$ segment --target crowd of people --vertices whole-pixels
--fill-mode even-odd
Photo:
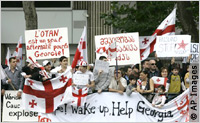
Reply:
[[[77,68],[73,69],[68,64],[68,57],[63,56],[58,59],[53,59],[50,61],[44,60],[42,64],[47,74],[45,77],[41,73],[41,68],[35,66],[28,60],[26,61],[26,65],[21,68],[17,66],[17,62],[15,57],[11,57],[9,60],[9,66],[2,65],[8,77],[1,80],[1,93],[3,96],[6,90],[18,90],[17,96],[20,98],[22,93],[24,83],[26,78],[28,78],[39,81],[43,82],[56,77],[60,75],[64,72],[71,69],[72,74],[81,74],[88,75],[88,84],[84,85],[78,85],[72,82],[72,86],[75,86],[79,89],[85,87],[89,88],[88,94],[96,93],[109,92],[115,92],[121,94],[127,94],[129,97],[133,92],[137,92],[141,94],[155,107],[160,108],[167,102],[179,95],[189,87],[189,68],[190,60],[191,56],[189,56],[186,63],[182,63],[182,69],[179,64],[175,62],[175,58],[172,58],[170,64],[164,67],[161,60],[156,57],[154,59],[146,60],[142,61],[141,66],[138,64],[131,66],[109,67],[108,73],[103,70],[94,69],[95,63],[93,65],[89,64],[85,61],[81,61],[76,67]],[[167,80],[166,84],[160,84],[159,86],[155,86],[155,77],[161,77]],[[108,59],[104,56],[100,56],[99,59],[108,63]]]

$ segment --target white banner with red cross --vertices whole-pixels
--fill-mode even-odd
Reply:
[[[75,98],[74,101],[72,101],[71,105],[83,106],[86,101],[87,95],[89,89],[86,87],[79,89],[78,88],[74,86],[72,90],[72,94],[74,97]]]
[[[72,74],[70,70],[67,71],[61,75],[53,79],[42,82],[29,79],[26,79],[25,82],[23,91],[22,96],[21,108],[23,109],[45,113],[50,113],[57,109],[57,107],[65,103],[68,103],[73,101],[72,90],[71,86],[72,80]]]
[[[155,49],[158,57],[185,57],[189,56],[190,52],[190,50],[191,36],[189,35],[176,35],[172,36],[157,36],[157,41],[155,45]]]
[[[139,33],[137,32],[134,33],[125,33],[119,34],[103,35],[99,35],[95,36],[96,55],[96,59],[99,59],[100,56],[105,56],[109,58],[108,61],[110,64],[111,65],[116,65],[116,58],[112,58],[117,55],[118,65],[130,65],[140,63],[139,38]],[[114,52],[117,52],[116,55]],[[111,54],[112,51],[113,53]],[[116,45],[116,47],[114,46]],[[116,44],[115,43],[116,41]]]
[[[164,105],[163,107],[159,108],[153,107],[152,104],[147,101],[143,96],[136,92],[134,92],[129,96],[125,94],[122,95],[118,93],[110,92],[102,92],[101,94],[95,93],[87,96],[87,100],[83,107],[79,107],[67,104],[61,106],[55,111],[53,113],[43,114],[40,113],[38,119],[39,122],[95,122],[189,122],[189,110],[189,89],[183,92],[183,93]]]
[[[65,27],[61,28],[45,29],[30,30],[26,30],[25,33],[25,40],[27,57],[29,56],[35,59],[46,59],[55,58],[59,58],[62,56],[63,56],[69,57],[69,53],[68,28],[67,27],[63,28]]]

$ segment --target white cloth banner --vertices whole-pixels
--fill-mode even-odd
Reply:
[[[26,49],[27,55],[25,56],[29,57],[29,56],[35,59],[46,59],[55,58],[59,58],[62,56],[70,57],[69,56],[69,50],[68,35],[68,31],[67,26],[66,28],[62,28],[46,29],[30,30],[26,30],[25,33],[25,39]]]
[[[87,96],[87,100],[83,107],[78,107],[74,106],[67,104],[66,104],[60,107],[55,111],[53,113],[43,114],[39,114],[38,121],[41,122],[47,121],[56,122],[184,122],[189,121],[189,110],[188,106],[189,102],[189,89],[183,93],[163,106],[163,107],[159,109],[159,108],[152,107],[151,103],[148,102],[143,96],[138,93],[133,93],[129,96],[128,96],[124,93],[123,95],[117,94],[119,93],[104,92],[100,94],[97,93],[93,94]]]
[[[71,84],[72,82],[72,74],[70,70],[67,71],[54,79],[53,79],[45,81],[46,82],[41,82],[29,79],[26,79],[25,82],[23,91],[22,96],[21,108],[24,109],[32,111],[35,111],[44,113],[48,113],[52,112],[57,109],[57,107],[64,104],[65,103],[71,103],[73,100]]]
[[[95,36],[95,41],[96,51],[98,51],[98,49],[105,49],[102,51],[104,51],[103,53],[99,52],[101,53],[96,52],[96,59],[99,59],[100,56],[108,56],[109,52],[105,51],[108,49],[109,45],[115,42],[116,42],[117,50],[116,49],[117,53],[118,65],[130,65],[140,63],[140,59],[139,42],[139,33],[137,32],[135,33],[125,33],[119,34],[105,35],[101,35]],[[113,59],[109,59],[109,61],[110,65],[116,65],[116,61],[114,57]],[[111,45],[110,48],[111,50]]]
[[[184,57],[189,56],[190,52],[190,50],[191,36],[189,35],[176,35],[172,36],[157,36],[157,41],[155,46],[156,52],[158,57]]]

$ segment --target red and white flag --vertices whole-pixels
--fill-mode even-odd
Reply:
[[[86,101],[87,95],[89,88],[85,87],[81,89],[78,89],[78,88],[74,86],[72,90],[72,94],[74,98],[74,99],[71,104],[72,105],[80,106],[84,106],[84,104]]]
[[[175,9],[170,13],[171,14],[166,17],[168,18],[165,18],[155,31],[152,35],[152,36],[148,38],[144,37],[143,41],[140,37],[141,41],[140,39],[140,52],[141,60],[142,60],[146,59],[149,55],[151,53],[154,51],[155,51],[154,46],[156,42],[156,36],[167,35],[174,35],[175,33],[175,27],[176,13],[176,9]]]
[[[7,55],[6,56],[5,65],[10,66],[9,61],[10,56],[11,58],[11,54],[9,48],[9,47],[7,47]]]
[[[106,46],[98,48],[96,52],[99,54],[107,53],[105,54],[107,54],[107,58],[116,58],[117,56],[117,47],[115,42],[111,43],[107,48]]]
[[[160,77],[154,76],[150,79],[152,79],[154,83],[154,88],[156,93],[157,91],[157,89],[159,85],[164,85],[166,89],[166,85],[168,78]]]
[[[17,61],[17,65],[20,66],[22,65],[23,56],[22,55],[22,36],[20,36],[18,43],[16,47],[16,49],[13,54],[13,57],[16,57]]]
[[[34,111],[42,113],[50,113],[56,110],[58,106],[62,105],[66,103],[70,103],[73,101],[72,90],[71,83],[72,85],[72,74],[70,70],[67,71],[61,75],[53,79],[43,82],[41,82],[29,79],[26,79],[25,82],[23,91],[22,96],[21,108],[24,109],[32,111]]]
[[[3,68],[2,69],[2,65],[0,65],[1,75],[1,79],[3,79],[7,77],[7,76]]]
[[[86,30],[87,32],[85,25],[84,27],[84,31],[83,29],[82,35],[79,42],[75,55],[73,60],[72,65],[72,66],[70,67],[75,68],[78,63],[79,65],[79,62],[83,60],[87,62],[88,64],[87,57],[87,42],[86,44],[87,39],[87,35]]]

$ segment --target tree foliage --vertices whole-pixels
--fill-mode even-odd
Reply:
[[[139,32],[141,36],[147,36],[152,35],[155,30],[162,21],[169,15],[176,5],[178,1],[137,1],[136,4],[132,5],[131,3],[127,4],[120,4],[117,2],[112,2],[111,7],[112,12],[104,13],[101,14],[101,18],[105,18],[105,24],[112,26],[116,29],[121,32]],[[191,1],[191,6],[184,9],[191,11],[194,17],[195,22],[198,23],[199,21],[199,2],[195,1],[193,1],[192,3]],[[182,29],[182,26],[179,20],[177,14],[176,27]]]

